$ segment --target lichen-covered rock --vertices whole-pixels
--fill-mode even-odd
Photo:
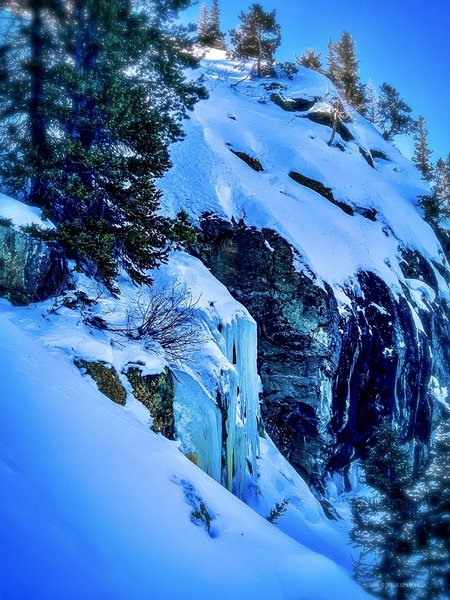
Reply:
[[[43,300],[56,294],[61,288],[67,276],[66,262],[63,253],[57,247],[36,239],[5,224],[0,224],[0,295],[15,304],[24,304]]]
[[[115,368],[107,365],[107,364],[101,361],[95,362],[91,362],[83,360],[76,360],[75,364],[79,369],[84,369],[87,374],[91,376],[96,383],[99,391],[116,403],[122,405],[126,404],[126,391],[122,384]]]
[[[134,396],[149,410],[153,420],[152,429],[156,432],[162,433],[167,439],[175,439],[173,404],[174,396],[174,385],[172,376],[168,368],[162,374],[143,376],[141,370],[136,367],[131,367],[127,370],[126,375],[131,384]]]

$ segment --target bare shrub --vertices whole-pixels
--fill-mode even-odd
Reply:
[[[150,288],[141,288],[134,298],[130,301],[126,310],[124,324],[112,324],[104,322],[99,328],[103,328],[132,340],[143,341],[146,345],[156,342],[161,346],[169,360],[174,363],[186,362],[199,345],[204,342],[204,335],[195,313],[199,298],[195,300],[189,290],[181,284],[175,284],[171,287],[161,286],[154,286]],[[95,327],[95,323],[90,323]]]

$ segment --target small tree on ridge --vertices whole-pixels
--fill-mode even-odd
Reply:
[[[281,42],[281,33],[280,26],[276,20],[276,11],[268,12],[264,11],[261,5],[254,3],[249,8],[249,13],[241,12],[239,18],[241,22],[240,26],[230,31],[230,37],[233,48],[232,53],[232,57],[240,59],[253,59],[256,61],[255,66],[255,73],[257,77],[270,74],[274,61],[274,55]]]

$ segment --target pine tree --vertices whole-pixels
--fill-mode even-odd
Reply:
[[[208,8],[205,3],[202,3],[201,8],[199,19],[197,23],[197,37],[199,44],[205,46],[209,46],[211,40],[210,35],[210,14]]]
[[[433,167],[430,161],[430,156],[432,155],[432,151],[429,147],[428,142],[428,137],[429,133],[426,127],[426,123],[424,117],[420,116],[417,122],[414,136],[415,144],[414,154],[413,155],[412,160],[416,165],[425,180],[431,181],[433,174]]]
[[[361,559],[355,566],[355,577],[365,587],[383,598],[405,600],[410,597],[411,583],[414,578],[410,565],[410,559],[414,551],[414,535],[413,526],[416,506],[408,491],[414,479],[407,448],[399,438],[398,433],[388,421],[384,421],[375,433],[376,440],[364,464],[365,481],[374,491],[372,497],[359,497],[352,501],[353,526],[350,535],[350,541],[361,549]]]
[[[2,57],[4,76],[0,83],[0,118],[5,126],[0,131],[0,166],[9,170],[9,183],[12,187],[2,187],[7,191],[13,191],[16,179],[24,179],[29,175],[27,198],[30,203],[48,207],[47,184],[42,174],[49,157],[49,138],[45,114],[50,109],[51,101],[47,93],[49,81],[54,80],[55,29],[63,12],[63,2],[56,0],[2,0],[0,7],[9,9],[9,32],[3,36]],[[27,137],[24,141],[21,135],[25,125],[21,117],[23,113],[27,114]],[[26,156],[27,160],[17,161],[18,156]],[[12,55],[16,65],[10,63]]]
[[[423,477],[414,487],[414,491],[419,507],[415,523],[415,530],[418,541],[417,559],[415,562],[416,578],[424,584],[417,591],[417,600],[443,600],[450,597],[450,426],[448,421],[443,421],[438,428],[432,446],[430,461]]]
[[[300,66],[314,70],[318,72],[322,72],[322,64],[320,54],[316,52],[313,48],[308,48],[304,50],[302,55],[296,57],[296,61]]]
[[[211,42],[211,46],[218,49],[222,50],[226,49],[225,38],[224,34],[220,31],[220,13],[219,0],[213,0],[211,8],[210,17],[210,28],[212,41]]]
[[[412,110],[400,96],[398,91],[394,87],[387,83],[383,83],[380,89],[380,98],[379,103],[380,117],[379,122],[380,126],[383,130],[383,137],[389,141],[393,141],[394,137],[398,135],[411,133],[415,128],[415,123],[410,114]]]
[[[173,22],[179,1],[160,1],[152,6],[152,13],[136,12],[129,0],[81,0],[60,4],[53,1],[29,0],[31,15],[36,7],[41,42],[40,53],[36,62],[33,34],[34,21],[25,19],[8,60],[7,78],[0,91],[3,109],[0,114],[0,135],[4,144],[0,172],[3,189],[14,192],[47,209],[47,213],[58,226],[57,238],[80,265],[93,265],[101,277],[111,286],[118,269],[123,266],[136,281],[147,281],[145,270],[156,266],[167,255],[167,236],[171,234],[171,222],[158,215],[159,193],[154,182],[170,167],[168,144],[182,137],[181,120],[205,91],[185,79],[181,69],[194,65],[186,32]],[[17,53],[19,43],[26,49]]]
[[[377,125],[379,121],[380,116],[379,111],[379,100],[377,91],[375,86],[371,80],[365,86],[366,99],[365,104],[365,116],[372,124]]]
[[[256,61],[255,66],[255,73],[258,78],[271,73],[274,62],[274,55],[281,42],[281,35],[280,26],[276,20],[276,11],[269,12],[265,12],[260,4],[255,4],[250,5],[248,13],[241,12],[239,16],[241,23],[239,27],[230,31],[230,38],[233,46],[232,57],[239,59],[253,59]]]
[[[433,196],[437,207],[438,207],[440,219],[450,219],[450,157],[446,160],[441,158],[437,161],[434,176],[435,183],[433,189]]]
[[[351,36],[348,32],[343,32],[338,43],[334,43],[330,40],[328,48],[328,75],[331,80],[336,86],[345,99],[358,111],[363,111],[365,102],[364,87],[360,80],[358,72],[359,69],[355,43]]]
[[[328,42],[327,53],[327,69],[326,74],[331,81],[336,85],[339,80],[340,74],[340,70],[338,62],[336,43],[331,40],[331,37]]]

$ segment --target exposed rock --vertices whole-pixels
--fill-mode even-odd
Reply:
[[[301,185],[303,185],[311,189],[317,193],[321,195],[330,201],[335,203],[335,200],[331,188],[327,187],[319,181],[315,180],[295,171],[291,171],[289,174],[289,177]]]
[[[325,185],[318,181],[305,176],[295,171],[291,171],[288,176],[301,185],[308,187],[328,200],[348,215],[353,216],[355,211],[351,206],[341,201],[335,199],[331,188],[326,187]]]
[[[358,145],[359,152],[366,161],[371,168],[375,168],[375,165],[372,157],[369,151],[368,151],[364,148],[363,147]]]
[[[329,127],[334,128],[333,118],[331,113],[322,111],[312,111],[301,116],[304,116],[310,120],[316,123],[321,125],[325,125]],[[336,131],[341,137],[344,141],[349,142],[354,140],[354,137],[347,126],[341,120],[338,124]]]
[[[280,107],[284,110],[290,112],[301,112],[309,110],[314,106],[318,99],[318,98],[311,99],[303,98],[284,98],[279,94],[275,93],[270,96],[271,101]]]
[[[136,367],[132,367],[127,370],[126,375],[130,382],[132,387],[134,396],[148,408],[153,419],[152,430],[158,433],[162,433],[167,439],[175,439],[174,426],[173,400],[174,398],[174,382],[170,372],[167,368],[163,373],[155,375],[147,375],[143,376],[141,370]]]
[[[251,168],[256,172],[260,172],[265,171],[260,161],[256,158],[249,155],[244,152],[234,150],[230,148],[230,151],[244,162]]]
[[[359,214],[365,218],[374,222],[377,220],[378,214],[377,210],[373,208],[365,208],[355,207],[354,210],[357,214]]]
[[[102,393],[117,404],[124,405],[126,401],[126,392],[114,367],[108,365],[102,361],[92,362],[79,359],[74,361],[76,366],[81,369],[84,369],[86,373],[92,377],[96,383],[99,390]]]
[[[417,330],[411,309],[405,297],[394,298],[386,284],[374,274],[362,272],[358,276],[358,294],[352,289],[346,290],[352,301],[352,310],[342,322],[342,349],[333,383],[333,399],[330,429],[333,434],[333,446],[330,450],[330,471],[343,470],[354,455],[365,456],[371,436],[384,418],[396,423],[404,439],[415,441],[419,460],[430,439],[432,416],[432,402],[427,390],[432,368],[431,350],[432,338]]]
[[[289,244],[272,230],[249,228],[242,223],[229,223],[210,215],[202,220],[202,242],[194,250],[215,275],[250,312],[257,322],[259,339],[258,358],[264,393],[262,413],[268,433],[289,461],[320,491],[323,478],[327,472],[345,472],[351,460],[358,456],[364,456],[373,432],[385,416],[396,423],[405,440],[414,441],[416,462],[423,458],[431,433],[433,406],[428,387],[431,372],[437,374],[442,385],[450,385],[450,352],[445,341],[448,337],[447,309],[437,298],[429,311],[419,310],[425,332],[416,326],[417,317],[412,312],[413,299],[406,288],[403,296],[394,297],[385,283],[373,273],[362,272],[356,275],[356,283],[346,291],[352,302],[346,314],[340,314],[331,288],[317,286],[313,279],[293,269],[294,253]],[[405,253],[405,277],[420,278],[437,292],[437,284],[432,267],[419,255]]]
[[[296,272],[293,266],[293,252],[289,244],[275,232],[265,229],[261,231],[237,224],[232,227],[219,219],[209,218],[202,223],[203,243],[198,249],[200,256],[218,279],[224,283],[237,300],[244,304],[258,323],[258,363],[264,389],[264,401],[262,412],[268,432],[288,459],[307,477],[323,470],[321,450],[330,439],[326,427],[330,420],[331,393],[330,374],[338,358],[340,346],[338,331],[339,320],[336,303],[331,290],[323,290],[302,273]]]
[[[389,159],[387,155],[383,152],[379,150],[373,149],[371,149],[370,152],[373,159],[379,159],[388,161]]]
[[[41,301],[56,294],[62,287],[67,277],[67,269],[63,252],[55,246],[34,238],[27,234],[16,230],[7,224],[0,224],[0,295],[18,305]]]

